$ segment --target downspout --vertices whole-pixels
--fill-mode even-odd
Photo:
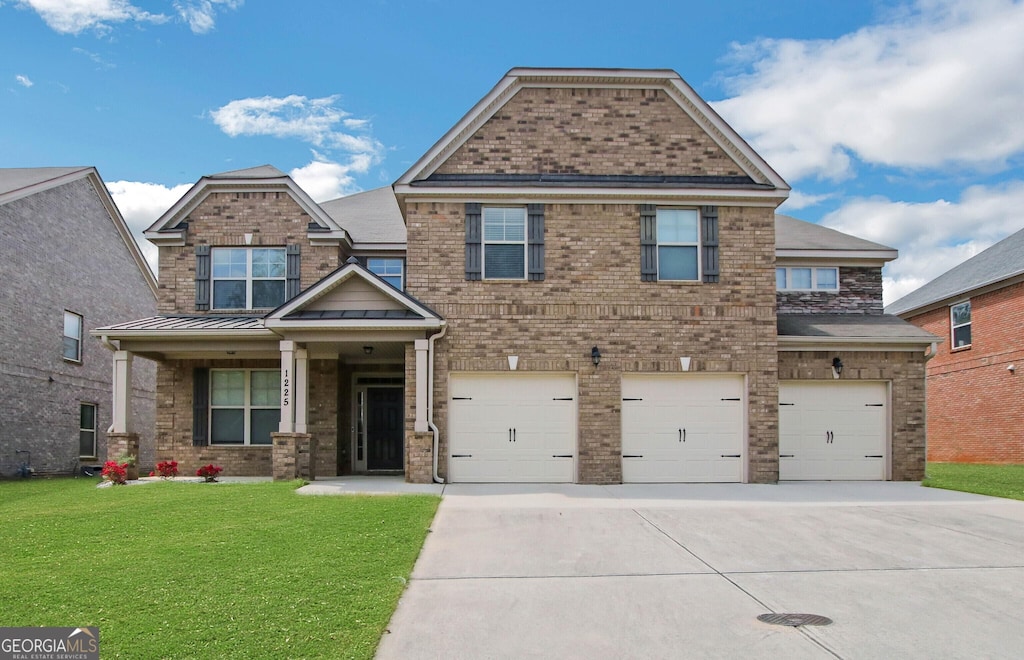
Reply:
[[[439,453],[439,431],[433,420],[434,402],[433,394],[434,390],[434,341],[445,336],[447,329],[447,325],[444,325],[439,332],[429,337],[428,350],[428,426],[431,430],[433,435],[432,468],[432,475],[434,483],[446,483],[443,479],[439,477],[438,471]]]
[[[112,352],[119,350],[119,346],[114,344],[108,337],[107,335],[102,335],[100,338],[101,342],[106,348]],[[113,365],[113,359],[112,361],[112,386],[116,379],[116,369]],[[106,431],[107,434],[112,433],[114,428],[113,415],[112,416],[112,422]],[[113,408],[113,399],[115,398],[112,391],[112,410]]]

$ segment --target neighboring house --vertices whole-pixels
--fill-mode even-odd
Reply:
[[[408,481],[580,482],[721,481],[775,482],[779,479],[921,479],[924,469],[924,364],[932,336],[881,311],[881,266],[896,256],[895,250],[773,214],[790,192],[785,182],[675,73],[667,70],[514,69],[393,186],[316,205],[288,176],[268,166],[204,177],[145,233],[160,249],[160,315],[101,328],[95,333],[120,342],[119,360],[137,355],[158,361],[157,455],[193,466],[215,460],[233,474],[273,474],[276,478],[357,473],[403,473]]]
[[[934,461],[999,463],[1024,463],[1024,375],[1018,375],[1024,368],[1024,230],[1021,230],[964,262],[887,307],[886,311],[943,338],[933,359],[929,361],[927,377],[928,423],[928,459]]]
[[[123,318],[151,314],[155,309],[156,281],[95,168],[89,167],[55,168],[0,169],[0,279],[5,283],[0,292],[0,392],[5,405],[0,406],[0,476],[11,476],[26,462],[39,474],[75,473],[82,466],[96,466],[106,458],[106,430],[112,424],[110,352],[88,336],[90,330]],[[136,424],[145,431],[144,444],[152,458],[152,425],[154,417],[155,368],[143,364],[133,380],[130,395],[135,402]]]

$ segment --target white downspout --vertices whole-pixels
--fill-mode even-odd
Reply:
[[[432,475],[434,483],[446,483],[443,479],[439,477],[438,471],[439,451],[439,431],[433,420],[433,414],[434,408],[433,404],[434,378],[434,341],[445,336],[447,329],[447,325],[443,325],[440,332],[429,337],[428,350],[428,412],[427,416],[428,426],[431,430],[433,434],[432,469]]]
[[[100,338],[101,342],[106,348],[112,352],[115,352],[119,350],[119,345],[115,345],[108,337],[107,335],[102,335]],[[113,385],[116,381],[116,366],[112,366],[112,388],[113,390]],[[112,422],[106,431],[108,434],[112,432],[114,428],[113,415],[112,416]],[[112,410],[113,408],[115,397],[112,392]]]

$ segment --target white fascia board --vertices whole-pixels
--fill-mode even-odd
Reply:
[[[158,282],[134,237],[96,169],[89,167],[88,176],[100,199],[111,218],[126,247],[138,266],[151,290],[155,300],[158,296]]]
[[[776,249],[776,258],[781,259],[805,259],[828,260],[844,259],[865,260],[872,260],[886,262],[898,259],[898,250],[848,250],[838,249],[834,250],[824,249]]]
[[[787,198],[789,192],[774,190],[724,190],[720,188],[619,188],[555,187],[501,187],[497,186],[477,187],[441,187],[403,186],[395,184],[395,193],[403,195],[406,202],[427,202],[450,203],[464,202],[469,198],[479,201],[494,199],[512,203],[536,202],[540,200],[551,203],[591,204],[620,203],[625,200],[641,200],[645,203],[660,204],[676,204],[687,201],[704,204],[714,202],[730,206],[754,206],[775,208]]]
[[[81,167],[44,181],[40,181],[24,187],[6,192],[0,196],[0,205],[6,204],[65,184],[87,176],[91,172],[96,172],[95,167]]]
[[[778,351],[798,351],[805,350],[822,351],[833,350],[856,351],[908,351],[925,350],[938,340],[916,337],[898,337],[873,340],[865,337],[812,337],[778,336]]]

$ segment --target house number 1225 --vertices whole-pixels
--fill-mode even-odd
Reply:
[[[288,406],[290,399],[289,400],[290,392],[290,381],[289,370],[285,369],[282,381],[282,406]]]

